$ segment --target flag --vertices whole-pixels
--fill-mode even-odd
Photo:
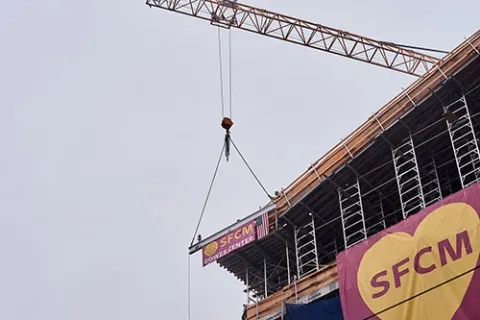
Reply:
[[[255,223],[257,239],[258,240],[268,235],[269,231],[268,212],[265,212],[260,216],[255,219]]]

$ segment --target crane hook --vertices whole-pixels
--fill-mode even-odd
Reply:
[[[225,139],[224,144],[225,142],[225,154],[227,162],[228,162],[230,154],[230,129],[233,125],[233,121],[229,118],[228,117],[224,117],[221,124],[222,128],[226,130]]]

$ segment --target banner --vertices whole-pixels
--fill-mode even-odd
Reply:
[[[340,253],[337,257],[340,293],[344,318],[348,320],[373,319],[391,320],[408,319],[416,320],[431,319],[440,320],[480,319],[480,276],[479,263],[480,237],[480,184],[477,183],[440,201],[399,223]]]
[[[343,320],[340,298],[337,296],[331,298],[319,300],[306,304],[285,304],[286,310],[286,320],[310,320],[314,319],[331,320]]]
[[[234,251],[254,241],[255,241],[255,221],[251,221],[229,232],[223,236],[216,239],[207,244],[202,250],[202,255],[203,267]]]

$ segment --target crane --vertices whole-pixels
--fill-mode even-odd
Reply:
[[[195,17],[209,21],[213,25],[228,29],[235,28],[256,33],[261,35],[286,41],[349,58],[419,77],[427,73],[436,67],[440,59],[392,43],[376,40],[300,19],[239,3],[235,0],[147,0],[147,5]]]

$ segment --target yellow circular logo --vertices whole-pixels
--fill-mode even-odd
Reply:
[[[218,248],[218,243],[215,241],[213,241],[206,246],[204,250],[205,255],[210,257],[211,256],[216,253],[216,252]]]

